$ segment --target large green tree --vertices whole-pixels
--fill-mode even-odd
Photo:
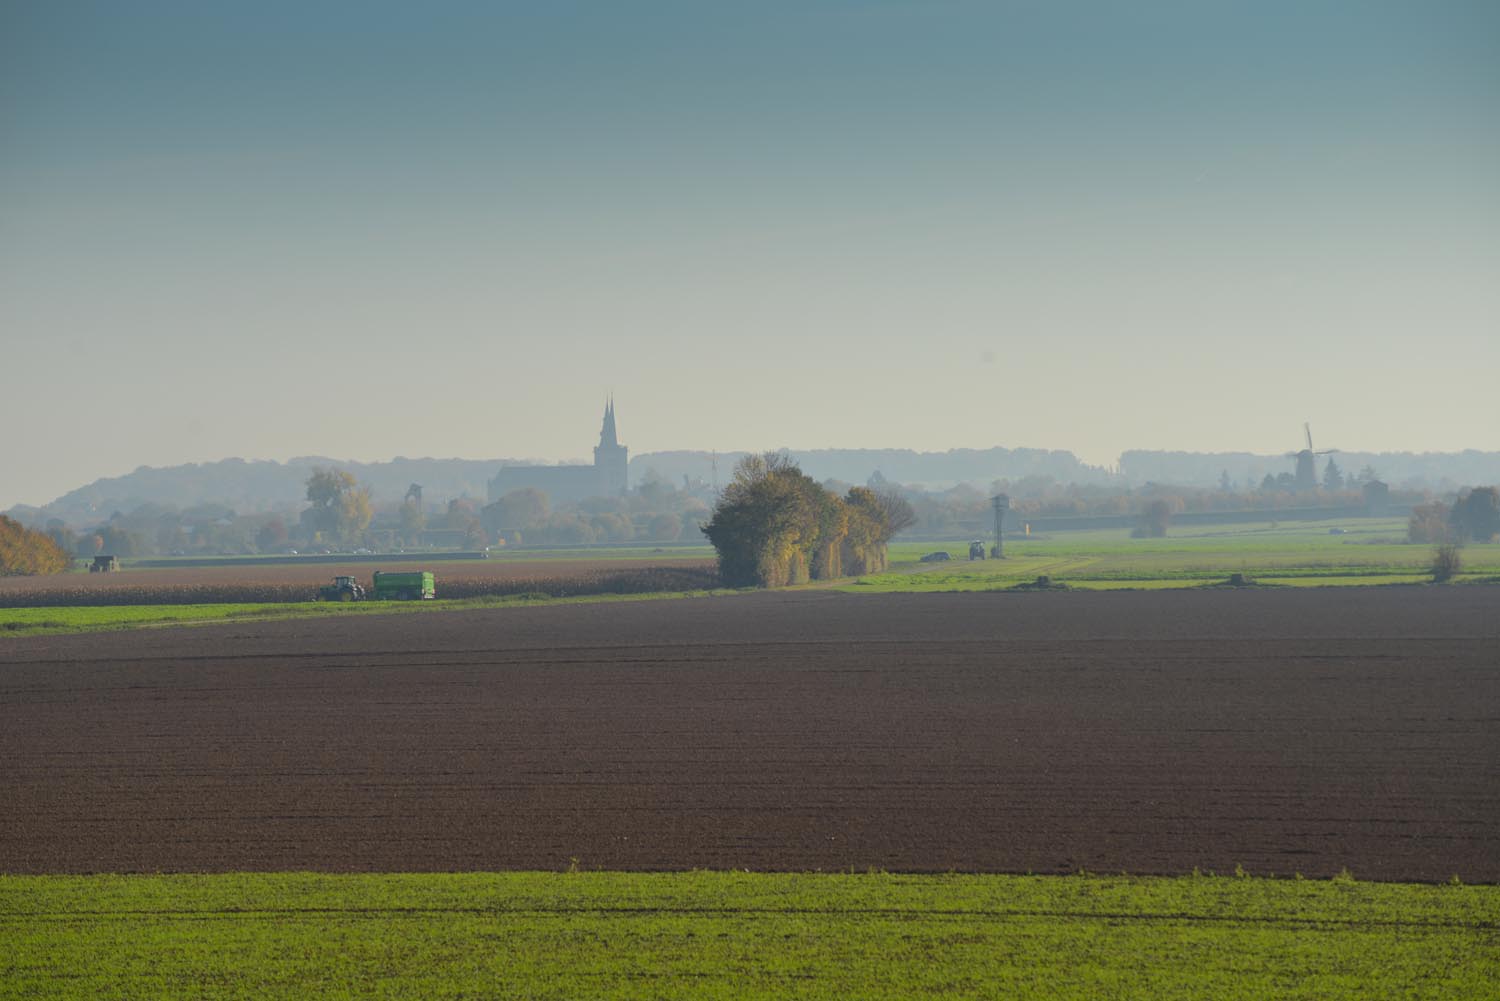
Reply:
[[[1465,540],[1488,542],[1500,534],[1500,491],[1495,487],[1481,487],[1461,492],[1454,504],[1449,515],[1449,521],[1454,531]]]
[[[369,487],[361,487],[351,473],[330,467],[317,468],[307,481],[307,499],[311,505],[303,514],[304,523],[325,538],[352,543],[360,540],[374,516]]]

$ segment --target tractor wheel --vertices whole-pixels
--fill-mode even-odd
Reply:
[[[342,602],[352,602],[354,599],[354,595],[352,591],[346,590],[340,591],[339,600]]]

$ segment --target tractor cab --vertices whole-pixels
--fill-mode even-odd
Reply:
[[[321,587],[316,600],[329,601],[341,601],[345,602],[362,600],[366,597],[365,592],[355,577],[348,575],[340,575],[335,577],[332,585]]]

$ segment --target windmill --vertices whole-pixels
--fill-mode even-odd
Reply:
[[[1335,453],[1337,449],[1314,450],[1313,442],[1310,430],[1310,424],[1304,423],[1307,447],[1300,451],[1286,454],[1287,458],[1296,459],[1296,466],[1294,479],[1296,490],[1311,490],[1316,489],[1318,482],[1315,460],[1314,456]]]

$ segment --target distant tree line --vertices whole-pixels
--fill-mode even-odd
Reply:
[[[128,558],[171,553],[246,553],[279,551],[287,543],[291,533],[283,516],[274,513],[242,516],[224,504],[202,504],[183,510],[167,505],[146,503],[125,512],[116,511],[106,519],[78,532],[58,518],[47,521],[46,532],[64,551],[87,557],[103,553]]]
[[[392,547],[482,548],[500,543],[582,545],[604,542],[673,542],[685,537],[701,539],[699,527],[710,511],[707,485],[686,483],[679,489],[649,470],[638,488],[622,496],[591,498],[554,507],[545,493],[531,488],[514,491],[491,505],[463,496],[428,509],[422,502],[422,488],[413,482],[400,502],[378,503],[370,487],[347,470],[325,465],[312,468],[303,485],[304,507],[242,515],[224,503],[205,503],[182,509],[166,504],[142,503],[79,528],[55,518],[27,526],[46,535],[65,553],[88,557],[105,554],[128,558],[170,555],[272,554],[323,548]]]
[[[1139,484],[1147,482],[1170,483],[1192,487],[1207,487],[1224,479],[1224,469],[1233,470],[1243,489],[1263,482],[1268,472],[1273,481],[1292,479],[1288,457],[1244,452],[1174,452],[1127,450],[1119,456],[1119,475],[1126,483]],[[1383,479],[1397,489],[1449,491],[1464,483],[1490,483],[1500,474],[1500,452],[1469,450],[1458,452],[1368,452],[1341,450],[1335,465],[1346,484],[1359,478],[1348,471],[1379,467]],[[1301,445],[1294,436],[1286,445]],[[1330,479],[1325,469],[1319,481]]]
[[[1413,542],[1436,544],[1449,539],[1481,540],[1495,536],[1496,488],[1465,489],[1439,496],[1417,489],[1388,489],[1368,467],[1351,477],[1324,469],[1326,485],[1342,481],[1343,488],[1235,490],[1226,473],[1218,490],[1151,484],[1136,489],[1060,482],[1043,475],[991,482],[987,491],[965,484],[937,491],[889,483],[877,473],[863,487],[832,480],[816,483],[784,454],[748,456],[722,494],[687,476],[677,487],[649,468],[637,487],[624,495],[553,504],[544,492],[529,488],[513,491],[489,504],[461,497],[425,509],[417,483],[402,498],[378,504],[370,488],[347,470],[314,467],[304,483],[305,507],[242,515],[226,504],[207,503],[180,510],[170,505],[144,503],[78,529],[58,519],[9,520],[48,537],[64,557],[280,553],[316,547],[461,547],[475,549],[497,544],[583,545],[626,542],[660,543],[702,539],[705,523],[714,526],[727,572],[740,582],[794,581],[870,572],[883,566],[885,546],[894,533],[908,527],[928,537],[971,537],[992,525],[991,495],[1004,492],[1011,498],[1012,524],[1032,518],[1121,516],[1135,519],[1140,536],[1160,536],[1180,513],[1250,511],[1267,513],[1320,506],[1382,510],[1388,504],[1412,511],[1407,537]],[[754,522],[773,508],[777,491],[797,499],[788,509],[791,528]],[[735,541],[763,531],[770,548],[751,555]]]
[[[478,512],[489,534],[513,544],[570,545],[634,541],[663,543],[702,538],[699,527],[710,511],[705,486],[685,480],[680,489],[653,471],[648,469],[641,483],[626,495],[588,498],[554,508],[546,492],[531,487],[511,490]]]
[[[26,528],[13,519],[0,515],[0,576],[48,574],[59,573],[68,568],[71,560],[67,553],[47,534]]]
[[[1500,490],[1491,486],[1461,490],[1451,505],[1436,500],[1415,506],[1412,510],[1408,523],[1408,540],[1414,543],[1461,545],[1466,542],[1490,542],[1500,535]]]
[[[853,486],[842,498],[803,473],[789,455],[773,452],[742,458],[703,531],[717,551],[721,579],[730,586],[773,587],[884,570],[889,539],[916,521],[911,507],[900,495]]]
[[[910,503],[918,519],[913,531],[927,537],[959,537],[992,524],[991,497],[1002,492],[1010,498],[1011,515],[1015,522],[1044,518],[1137,518],[1141,536],[1158,535],[1176,514],[1251,512],[1274,516],[1279,512],[1313,508],[1365,508],[1376,514],[1390,506],[1405,508],[1434,499],[1428,490],[1392,489],[1374,477],[1373,470],[1363,470],[1361,477],[1343,479],[1343,489],[1297,490],[1289,484],[1245,491],[1223,482],[1217,490],[1156,483],[1133,488],[1057,482],[1045,476],[991,482],[987,491],[966,483],[942,490],[886,484],[884,488],[896,491]]]

